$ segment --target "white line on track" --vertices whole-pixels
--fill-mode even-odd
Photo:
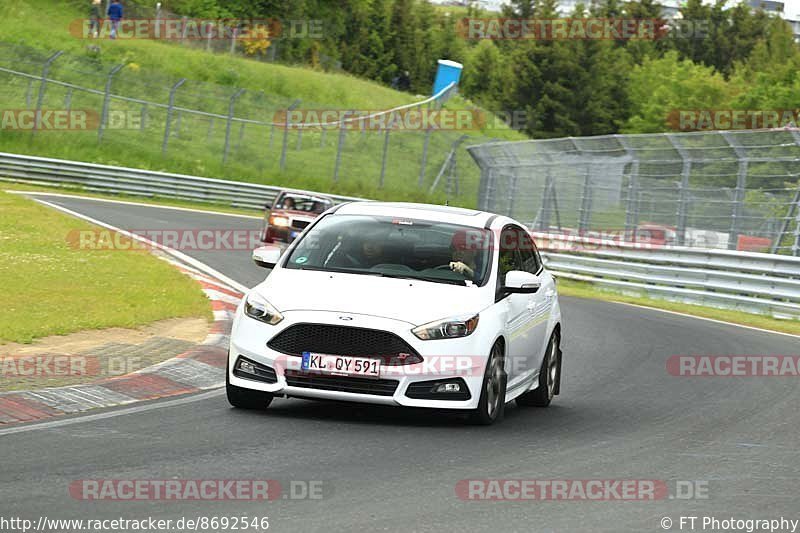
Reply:
[[[263,217],[253,215],[249,215],[230,213],[206,209],[184,207],[152,204],[140,202],[91,197],[74,194],[55,193],[40,191],[6,190],[4,192],[15,194],[41,196],[48,196],[86,200],[144,207],[148,207],[160,209],[168,209],[180,211],[191,212],[221,216],[261,220]]]
[[[176,406],[199,401],[222,395],[223,391],[219,389],[209,391],[171,400],[159,401],[155,403],[150,402],[121,409],[99,413],[82,415],[71,418],[62,419],[55,419],[38,423],[33,423],[25,425],[12,427],[4,429],[0,429],[0,436],[37,430],[50,429],[126,415],[140,413],[162,408]]]
[[[116,227],[88,216],[50,202],[36,198],[37,202],[91,223],[119,233],[127,237],[144,243],[171,255],[176,258],[209,275],[218,279],[230,287],[244,293],[248,292],[249,288],[207,265],[183,253],[171,248],[138,235]]]

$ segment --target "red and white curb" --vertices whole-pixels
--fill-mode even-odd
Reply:
[[[197,392],[221,387],[224,383],[229,336],[234,313],[244,293],[198,269],[181,262],[160,251],[154,251],[156,255],[166,260],[197,281],[211,302],[214,318],[208,335],[202,343],[173,358],[129,374],[80,385],[0,393],[0,425],[4,425],[35,421],[61,415],[83,412],[91,409],[129,404],[142,401]]]

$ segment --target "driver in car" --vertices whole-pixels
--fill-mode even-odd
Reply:
[[[295,210],[295,202],[293,198],[291,197],[286,197],[283,202],[283,209],[288,210]]]
[[[453,235],[451,242],[452,260],[449,264],[450,269],[465,276],[465,277],[474,281],[475,275],[477,251],[479,244],[479,240],[471,239],[467,231],[461,230]]]

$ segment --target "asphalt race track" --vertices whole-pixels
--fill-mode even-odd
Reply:
[[[0,515],[32,518],[164,518],[227,516],[269,517],[270,531],[564,531],[662,531],[662,517],[673,519],[672,531],[679,531],[679,516],[754,519],[800,519],[798,496],[800,485],[800,390],[796,377],[675,377],[666,372],[666,359],[676,354],[799,354],[798,338],[613,303],[563,298],[565,367],[561,395],[549,409],[507,407],[505,421],[491,428],[467,426],[457,415],[278,398],[266,412],[232,410],[220,392],[200,395],[108,411],[113,416],[91,417],[66,425],[33,427],[28,431],[0,434]],[[71,498],[67,486],[77,479],[262,479],[322,481],[323,499],[260,502],[82,501]],[[688,500],[670,497],[655,501],[461,501],[454,490],[459,480],[487,478],[556,480],[637,479],[664,480],[674,497],[679,482],[698,481],[707,488],[707,498]],[[122,228],[259,228],[259,220],[49,196],[49,201]],[[206,252],[189,254],[248,287],[258,282],[266,273],[251,262],[249,252]]]

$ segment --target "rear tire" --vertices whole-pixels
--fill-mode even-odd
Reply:
[[[233,407],[245,409],[265,410],[270,404],[274,397],[271,393],[247,389],[235,386],[230,383],[229,369],[226,366],[226,388],[227,400]]]
[[[504,368],[504,356],[502,344],[496,343],[493,348],[485,370],[481,392],[477,408],[470,413],[469,419],[471,423],[478,425],[490,425],[502,419],[504,414],[507,378]]]
[[[537,388],[522,395],[516,399],[517,405],[524,407],[534,406],[535,407],[545,407],[549,406],[554,396],[560,392],[561,360],[560,339],[558,334],[554,332],[548,344],[545,357],[539,372],[539,384]]]

